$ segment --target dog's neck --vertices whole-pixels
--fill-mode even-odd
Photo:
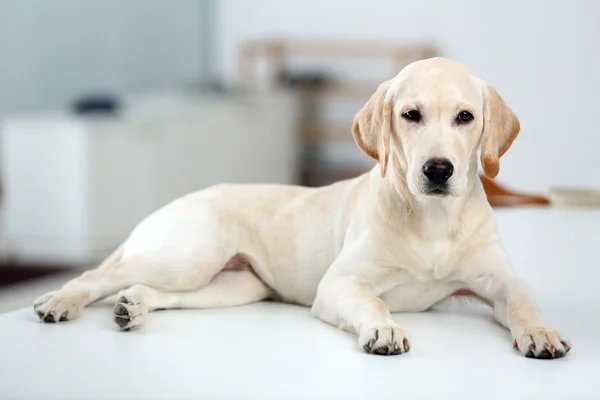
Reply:
[[[375,166],[369,173],[376,197],[376,212],[381,219],[388,221],[387,225],[400,227],[410,225],[424,240],[434,240],[447,238],[455,235],[460,229],[465,208],[472,195],[474,184],[478,178],[477,173],[477,161],[474,157],[469,168],[468,186],[461,196],[447,196],[443,197],[423,196],[416,196],[409,190],[406,178],[406,170],[401,161],[390,156],[387,175],[381,178],[381,171],[379,166]]]

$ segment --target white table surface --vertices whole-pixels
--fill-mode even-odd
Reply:
[[[364,354],[354,337],[314,319],[306,308],[284,304],[264,303],[223,310],[172,310],[153,313],[144,329],[136,332],[119,333],[111,320],[111,306],[101,304],[91,307],[76,321],[57,324],[38,323],[31,308],[0,315],[0,399],[189,399],[212,398],[276,399],[297,398],[374,398],[549,399],[600,399],[600,264],[596,253],[600,250],[600,211],[579,211],[528,209],[499,211],[497,215],[504,239],[517,268],[530,285],[548,321],[568,334],[574,347],[565,358],[554,360],[535,360],[522,357],[512,349],[512,341],[508,332],[491,321],[491,312],[477,305],[454,303],[426,313],[394,315],[395,320],[411,332],[412,350],[406,355],[386,357]]]

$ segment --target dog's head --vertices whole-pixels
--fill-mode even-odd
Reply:
[[[395,78],[380,85],[375,93],[354,119],[352,130],[358,146],[368,155],[378,161],[382,176],[386,175],[390,158],[394,159],[394,174],[403,174],[410,192],[416,196],[461,196],[468,186],[469,179],[476,177],[478,147],[481,142],[481,161],[484,173],[492,179],[498,174],[500,157],[507,151],[520,129],[519,121],[497,93],[492,86],[477,78],[463,65],[443,58],[433,58],[412,63],[401,71]]]

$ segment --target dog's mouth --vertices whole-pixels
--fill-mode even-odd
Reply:
[[[450,193],[449,189],[447,185],[434,185],[436,186],[431,186],[426,189],[425,194],[426,196],[441,197],[448,196]]]

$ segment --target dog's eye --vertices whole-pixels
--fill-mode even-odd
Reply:
[[[457,118],[456,119],[459,124],[464,124],[470,122],[474,118],[472,114],[470,112],[466,111],[461,111],[457,116]]]
[[[421,113],[417,110],[410,110],[402,114],[402,117],[407,120],[413,122],[420,122],[421,120]]]

